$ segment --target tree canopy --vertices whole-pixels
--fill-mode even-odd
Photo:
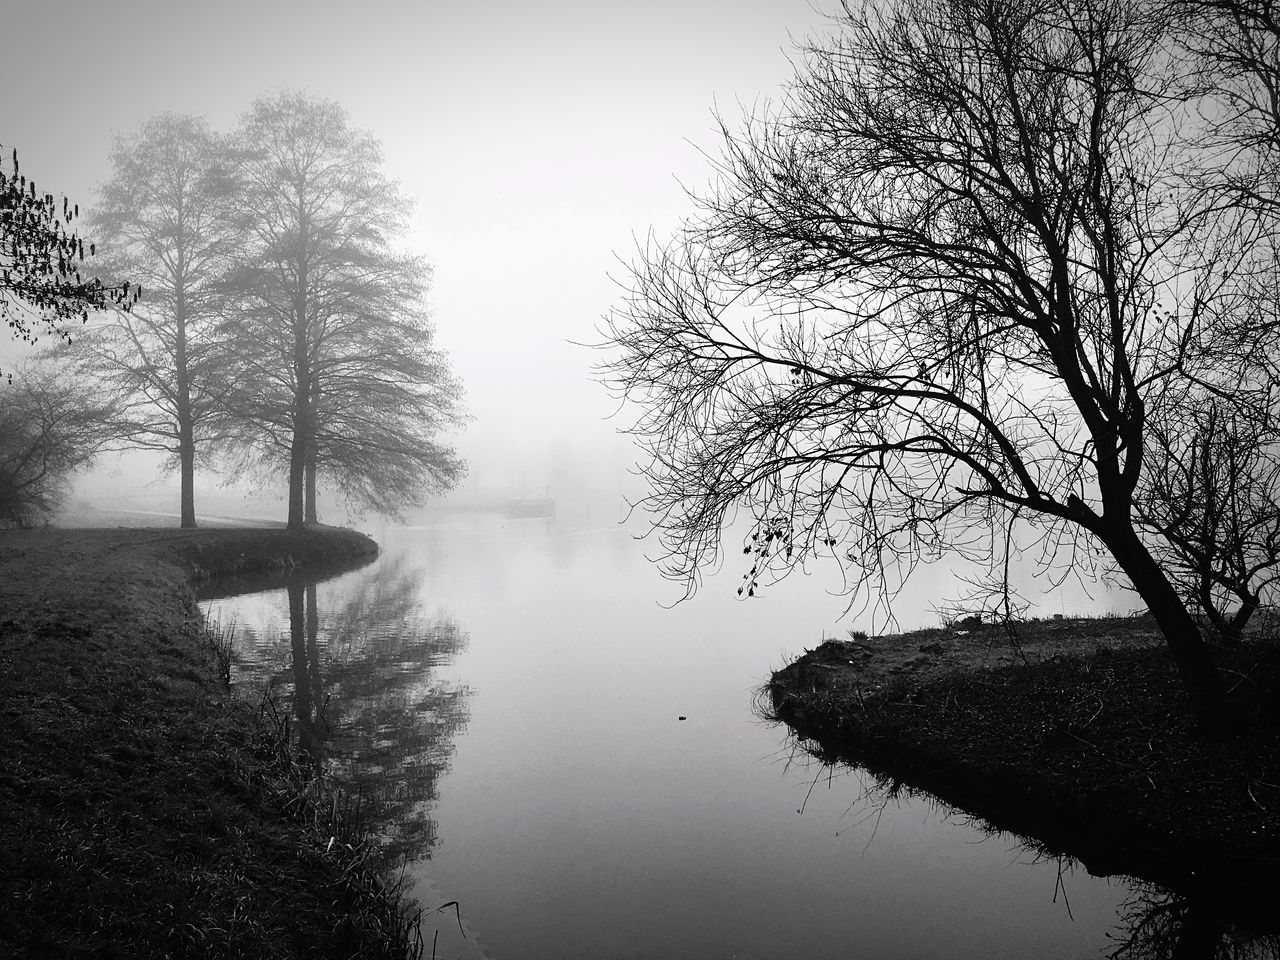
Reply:
[[[76,346],[82,370],[96,377],[113,395],[113,432],[134,447],[164,452],[181,472],[181,526],[195,527],[194,472],[198,456],[215,436],[228,374],[217,331],[222,315],[216,282],[224,270],[233,236],[224,214],[231,183],[227,154],[218,137],[198,118],[168,114],[148,120],[132,137],[118,139],[112,155],[112,178],[103,186],[91,222],[103,241],[102,268],[108,276],[130,276],[147,285],[148,299],[131,311],[116,310],[100,313]]]
[[[239,255],[223,282],[234,308],[228,315],[228,336],[235,344],[236,381],[245,386],[231,402],[244,428],[239,437],[271,469],[288,470],[290,525],[316,520],[316,485],[327,479],[356,508],[370,507],[395,517],[427,493],[449,488],[461,474],[461,462],[450,448],[434,440],[438,431],[461,423],[460,388],[432,343],[432,329],[424,304],[429,271],[420,259],[397,254],[391,242],[403,232],[408,206],[395,184],[382,175],[380,146],[367,134],[353,129],[338,104],[289,93],[257,101],[243,119],[237,135],[239,158],[234,216],[240,232]]]
[[[64,498],[68,478],[78,469],[88,464],[109,438],[102,426],[107,414],[100,398],[94,396],[86,385],[52,365],[25,365],[16,381],[0,383],[0,526],[28,527],[49,518]]]
[[[649,504],[667,549],[667,572],[693,585],[699,568],[719,555],[724,520],[736,508],[750,513],[748,590],[814,556],[833,557],[859,586],[891,585],[920,560],[951,552],[995,564],[1012,523],[1033,528],[1049,556],[1103,554],[1122,572],[1156,617],[1204,718],[1213,724],[1223,689],[1198,627],[1135,510],[1151,474],[1153,414],[1167,427],[1210,394],[1244,405],[1271,391],[1272,332],[1243,295],[1270,253],[1252,210],[1222,201],[1220,159],[1206,148],[1203,89],[1188,81],[1189,48],[1174,43],[1176,16],[1169,7],[1135,0],[905,0],[843,7],[834,35],[810,44],[786,94],[734,126],[725,122],[715,184],[676,238],[641,249],[625,301],[606,318],[606,335],[618,348],[604,376],[642,409],[635,430],[648,452]]]
[[[102,312],[73,349],[80,370],[111,396],[109,428],[125,445],[164,452],[181,471],[181,524],[195,526],[194,476],[197,463],[221,454],[234,470],[287,476],[290,525],[317,520],[317,487],[334,489],[353,508],[396,516],[456,482],[464,465],[439,434],[462,423],[461,387],[437,348],[426,300],[431,272],[423,259],[396,251],[410,206],[383,171],[380,145],[368,134],[352,127],[339,104],[288,92],[256,100],[232,136],[219,136],[198,118],[166,113],[115,144],[112,178],[103,186],[92,224],[102,233],[106,275],[145,277],[150,295],[141,308]]]

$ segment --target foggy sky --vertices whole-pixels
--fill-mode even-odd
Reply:
[[[435,267],[433,303],[439,338],[467,387],[472,423],[458,443],[480,474],[520,474],[536,487],[552,446],[621,460],[630,448],[605,418],[615,406],[588,374],[593,354],[566,341],[595,341],[597,321],[618,295],[608,276],[651,229],[664,236],[690,208],[680,182],[696,190],[711,174],[699,147],[717,153],[712,107],[730,118],[790,77],[794,42],[823,29],[824,17],[808,0],[665,0],[644,4],[592,0],[456,2],[146,2],[8,0],[3,34],[0,145],[18,148],[23,170],[43,191],[64,194],[87,208],[107,175],[113,134],[129,135],[150,117],[168,110],[205,116],[216,129],[227,131],[257,95],[288,87],[342,102],[353,123],[383,141],[386,170],[416,203],[406,248],[425,255]],[[11,340],[0,335],[0,363],[15,354]]]

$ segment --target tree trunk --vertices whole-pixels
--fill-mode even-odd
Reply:
[[[1229,647],[1239,647],[1242,640],[1244,629],[1259,605],[1258,598],[1249,594],[1238,594],[1241,603],[1229,620],[1215,607],[1210,603],[1205,604],[1205,609],[1221,643]]]
[[[177,386],[176,409],[177,414],[180,474],[180,526],[185,529],[196,527],[194,504],[194,471],[195,451],[194,430],[186,337],[185,294],[185,285],[179,281],[176,292],[175,317],[176,325],[175,364]]]
[[[1227,631],[1223,639],[1229,646],[1239,646],[1242,639],[1244,630],[1247,624],[1259,607],[1259,598],[1253,594],[1241,597],[1241,605],[1232,617]]]
[[[179,451],[181,487],[180,495],[181,528],[193,528],[197,526],[194,507],[194,469],[195,453],[194,434],[188,395],[185,416],[179,415]]]
[[[305,521],[305,502],[306,460],[310,448],[314,443],[314,429],[311,402],[311,374],[308,350],[306,299],[305,284],[295,296],[294,335],[294,371],[295,375],[293,423],[290,457],[288,515],[287,528],[292,529],[303,528]]]
[[[287,529],[301,529],[304,525],[305,454],[306,444],[302,422],[306,404],[305,398],[295,398],[295,420],[290,453],[290,461]]]
[[[305,463],[305,522],[310,523],[317,523],[316,488],[317,456],[314,443],[308,447]]]
[[[1132,529],[1122,528],[1102,538],[1155,619],[1173,656],[1185,688],[1189,695],[1202,731],[1211,736],[1225,734],[1227,725],[1225,689],[1220,672],[1195,620],[1161,568]]]

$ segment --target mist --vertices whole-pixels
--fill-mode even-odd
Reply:
[[[1269,152],[1280,140],[1274,97],[1247,110],[1249,69],[1280,89],[1280,23],[1267,6],[1187,0],[1188,25],[1144,0],[970,3],[966,0],[754,0],[172,3],[17,0],[6,7],[0,109],[0,541],[0,844],[13,863],[13,917],[0,906],[0,955],[396,956],[574,960],[602,957],[1095,956],[1278,956],[1280,589],[1280,179]]]
[[[3,146],[18,148],[25,173],[91,211],[106,177],[113,136],[128,136],[150,117],[169,111],[205,117],[213,128],[230,128],[255,97],[285,88],[340,102],[353,124],[382,142],[386,171],[414,204],[403,246],[432,265],[430,303],[437,338],[465,389],[465,406],[473,418],[454,440],[470,472],[455,496],[543,496],[555,486],[559,499],[636,490],[625,478],[635,454],[615,433],[627,420],[591,375],[600,318],[620,293],[614,279],[648,232],[668,232],[685,210],[684,182],[694,186],[707,177],[698,147],[714,141],[713,103],[728,106],[774,89],[789,73],[789,35],[801,36],[823,22],[805,0],[785,3],[723,3],[632,5],[581,3],[458,5],[375,3],[356,10],[341,4],[74,4],[69,8],[22,2],[10,14],[6,33]],[[158,494],[154,464],[106,458],[77,483],[77,497]]]

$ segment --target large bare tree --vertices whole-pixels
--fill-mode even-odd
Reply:
[[[423,261],[396,253],[390,244],[403,230],[409,205],[381,171],[381,150],[374,138],[352,128],[339,105],[288,92],[257,101],[243,119],[238,135],[240,152],[237,215],[243,238],[239,260],[224,286],[236,305],[227,324],[245,386],[232,405],[248,431],[241,434],[270,466],[287,464],[290,527],[316,520],[316,485],[325,476],[354,502],[394,514],[418,501],[423,492],[450,487],[461,474],[461,463],[451,449],[435,439],[437,432],[460,422],[460,391],[441,354],[432,347],[432,328],[422,303],[429,275]]]
[[[1194,617],[1136,525],[1133,503],[1148,468],[1150,401],[1184,378],[1222,382],[1204,342],[1239,341],[1236,316],[1218,304],[1227,283],[1205,251],[1245,260],[1238,218],[1215,205],[1189,171],[1198,161],[1187,133],[1198,117],[1170,48],[1167,8],[1135,0],[892,0],[844,7],[834,36],[810,45],[786,95],[734,128],[726,124],[715,186],[697,200],[699,213],[672,242],[642,249],[626,299],[606,320],[607,337],[619,347],[605,377],[642,406],[635,430],[647,447],[652,508],[668,551],[667,571],[692,583],[702,565],[720,553],[722,524],[734,508],[751,514],[749,590],[770,571],[783,572],[813,555],[834,555],[863,586],[922,556],[972,551],[978,528],[1002,529],[1011,517],[1040,526],[1051,541],[1113,558],[1158,622],[1200,716],[1210,728],[1222,724],[1223,682]]]
[[[225,266],[234,237],[225,216],[230,184],[224,148],[202,119],[165,113],[147,122],[133,136],[117,140],[112,156],[112,178],[104,185],[91,222],[102,238],[103,268],[113,275],[133,277],[145,285],[147,296],[134,310],[101,313],[74,346],[83,371],[98,378],[113,393],[112,425],[119,437],[133,447],[163,451],[180,471],[180,524],[195,527],[194,470],[206,442],[217,438],[221,398],[228,388],[229,368],[216,335],[221,315],[215,282]]]

